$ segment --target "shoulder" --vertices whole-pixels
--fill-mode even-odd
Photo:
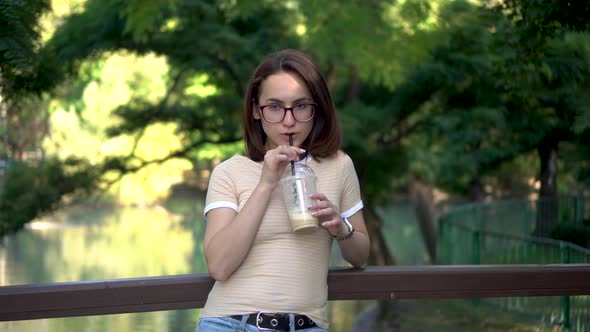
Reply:
[[[347,163],[351,163],[353,162],[350,156],[343,151],[341,150],[339,150],[336,154],[337,157],[336,158],[341,161]]]
[[[236,176],[246,171],[252,170],[261,166],[257,166],[257,163],[248,158],[244,156],[238,155],[234,155],[215,166],[211,174],[211,178],[228,178],[235,179]]]
[[[332,166],[337,165],[348,166],[353,164],[353,162],[349,155],[344,152],[345,151],[339,150],[336,153],[329,157],[320,159],[319,163],[328,165]]]
[[[337,173],[343,176],[346,174],[348,174],[355,169],[353,162],[349,155],[344,152],[340,150],[338,152],[328,157],[317,160],[313,160],[312,164],[310,165],[315,172],[316,168],[319,171],[323,170],[328,171],[332,173]]]
[[[214,171],[230,171],[238,169],[243,169],[247,167],[253,167],[257,163],[244,156],[240,155],[235,155],[225,160],[215,166]]]

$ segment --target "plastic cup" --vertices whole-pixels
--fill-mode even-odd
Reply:
[[[287,167],[280,181],[280,185],[291,226],[294,232],[309,231],[313,230],[319,227],[319,223],[318,219],[312,216],[310,211],[307,207],[313,202],[309,195],[317,192],[316,187],[317,178],[310,167],[303,164],[295,164],[293,169],[291,165]]]

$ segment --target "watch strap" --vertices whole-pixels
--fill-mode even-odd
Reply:
[[[333,237],[334,238],[340,241],[348,239],[354,235],[355,230],[351,223],[350,223],[346,217],[342,217],[342,219],[343,223],[347,226],[348,230],[348,233],[344,235],[340,236],[336,236],[332,235]]]

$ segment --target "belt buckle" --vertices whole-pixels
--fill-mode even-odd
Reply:
[[[256,318],[256,327],[261,330],[268,331],[273,331],[277,329],[273,328],[268,328],[262,327],[258,324],[260,323],[262,319],[260,316],[262,314],[267,314],[267,312],[263,312],[261,311],[257,313]],[[277,321],[276,322],[276,326],[274,327],[278,327],[278,320],[272,319],[270,323],[272,327],[273,320]],[[268,314],[273,314],[269,312],[268,312]]]

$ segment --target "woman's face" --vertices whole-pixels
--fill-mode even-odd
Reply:
[[[267,141],[266,146],[267,150],[272,149],[280,145],[289,145],[289,135],[293,135],[293,145],[299,147],[305,140],[312,129],[314,121],[312,119],[306,122],[296,121],[291,111],[286,111],[283,120],[277,123],[270,123],[263,118],[260,106],[271,105],[277,105],[289,108],[298,105],[314,102],[307,87],[304,82],[295,75],[285,72],[281,72],[269,76],[260,84],[260,95],[256,105],[254,105],[253,114],[254,118],[261,121],[263,129],[267,137]]]

